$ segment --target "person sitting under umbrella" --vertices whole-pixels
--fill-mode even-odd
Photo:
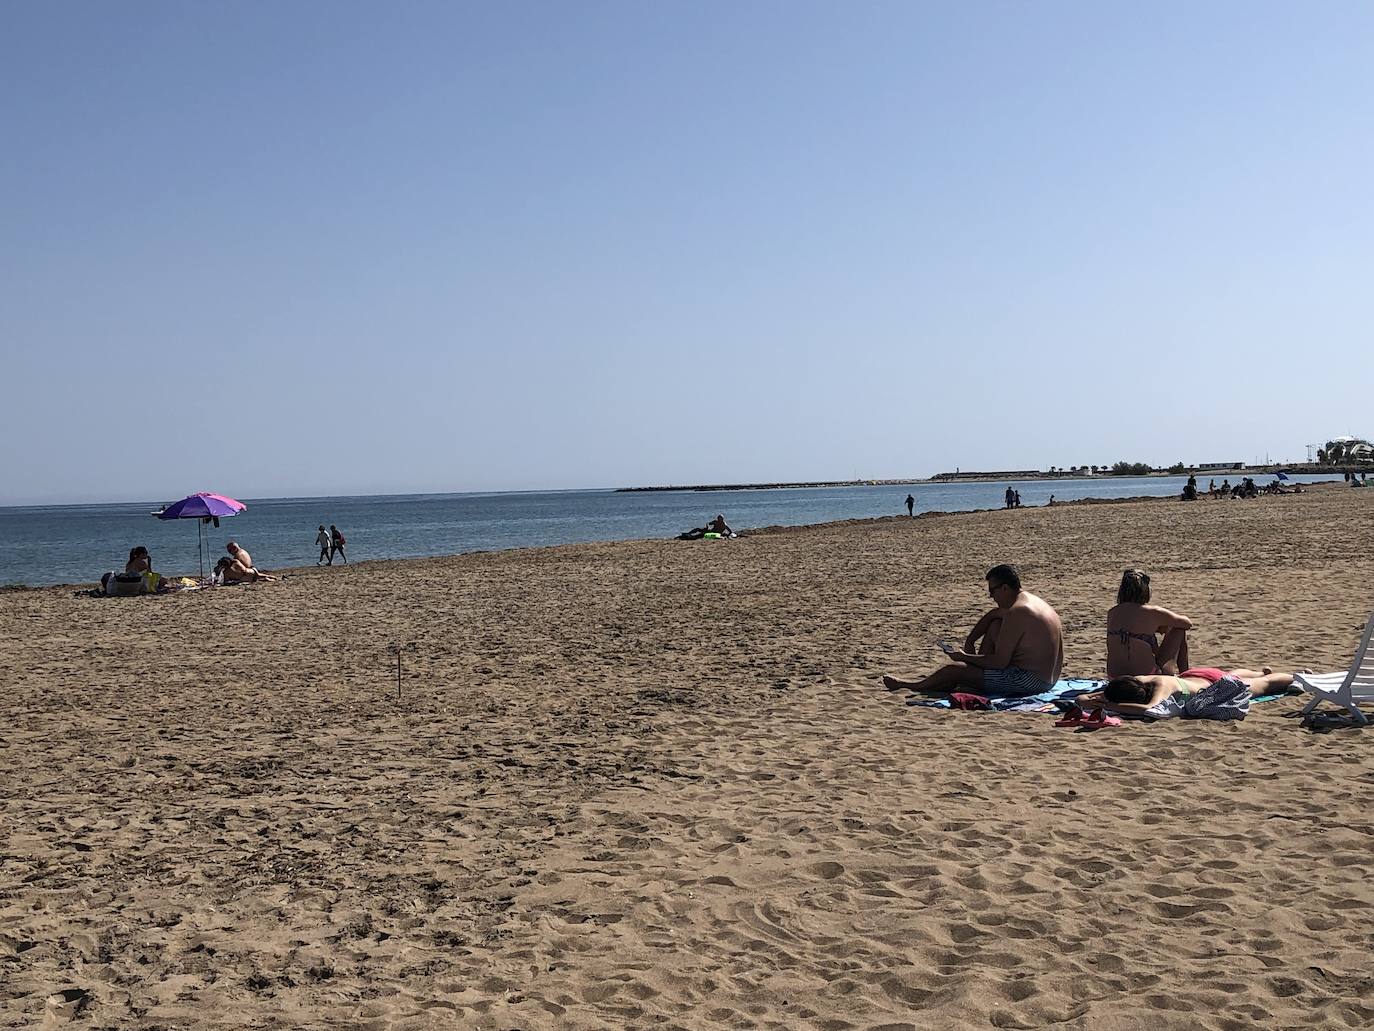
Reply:
[[[226,559],[221,559],[216,571],[222,572],[224,582],[229,583],[254,582],[258,580],[275,580],[275,577],[260,572],[253,564],[251,555],[234,541],[230,541],[225,545],[230,557]]]
[[[101,579],[102,589],[107,593],[125,595],[147,593],[164,593],[178,589],[179,585],[157,573],[152,568],[150,553],[145,546],[137,546],[131,549],[123,573],[117,574],[112,572],[104,574]],[[112,580],[123,586],[113,590],[109,587]]]
[[[143,576],[145,583],[145,590],[150,593],[154,593],[171,589],[171,585],[166,583],[162,577],[152,569],[151,558],[147,548],[143,546],[137,546],[130,551],[129,556],[125,569],[125,574],[138,574]]]
[[[151,559],[148,550],[145,546],[136,546],[130,551],[128,560],[125,569],[125,574],[140,574],[152,572]]]

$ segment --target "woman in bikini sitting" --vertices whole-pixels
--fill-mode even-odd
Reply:
[[[174,589],[171,583],[152,569],[150,553],[145,546],[137,546],[130,551],[128,560],[124,571],[126,575],[138,574],[144,578],[145,584],[144,590],[148,593],[165,593]]]
[[[1244,669],[1223,670],[1216,668],[1189,669],[1178,675],[1119,676],[1111,680],[1102,691],[1089,693],[1074,699],[1080,707],[1100,706],[1114,711],[1143,716],[1148,710],[1174,695],[1181,695],[1181,701],[1220,681],[1233,680],[1244,686],[1254,696],[1284,693],[1295,681],[1292,673],[1275,673],[1267,668],[1259,671]]]
[[[1117,604],[1107,613],[1107,674],[1109,678],[1127,676],[1162,674],[1174,674],[1189,665],[1186,633],[1193,625],[1190,619],[1150,603],[1150,577],[1141,569],[1127,569],[1123,574],[1117,597]]]

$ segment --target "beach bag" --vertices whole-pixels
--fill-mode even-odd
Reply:
[[[136,596],[146,592],[146,583],[142,573],[116,573],[108,578],[105,582],[105,588],[107,596],[118,597]]]

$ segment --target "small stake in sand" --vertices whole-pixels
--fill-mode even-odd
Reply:
[[[393,641],[388,647],[388,651],[395,654],[396,658],[396,668],[397,700],[400,701],[402,696],[402,652],[408,646]]]

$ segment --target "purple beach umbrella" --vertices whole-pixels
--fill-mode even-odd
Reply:
[[[202,538],[204,524],[213,520],[217,527],[219,518],[235,515],[245,510],[247,506],[236,499],[210,492],[199,492],[165,507],[155,514],[157,518],[165,520],[182,519],[196,519],[198,528],[198,557],[200,564],[200,576],[204,578],[204,547]]]
[[[166,507],[157,514],[158,519],[168,519],[222,517],[234,515],[246,509],[246,505],[234,499],[223,495],[207,492],[198,492]]]

